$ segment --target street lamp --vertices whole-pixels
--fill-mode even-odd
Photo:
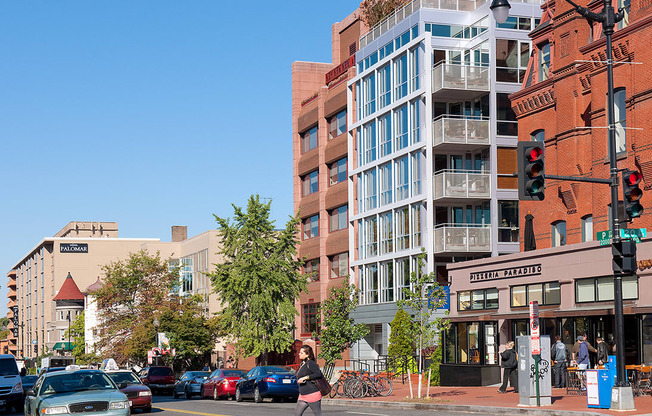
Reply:
[[[160,323],[158,319],[158,318],[155,317],[153,321],[153,324],[155,328],[156,336],[156,345],[158,348],[158,332]],[[156,356],[155,359],[155,365],[158,365],[158,356]]]
[[[68,323],[68,343],[67,347],[68,351],[71,351],[71,331],[70,333],[71,327],[71,311],[68,311],[67,317]]]
[[[609,161],[610,169],[611,205],[612,229],[613,244],[617,245],[621,241],[618,211],[618,171],[616,155],[613,73],[612,36],[616,24],[623,19],[625,14],[622,8],[615,12],[611,0],[603,0],[603,10],[599,13],[594,13],[584,7],[578,5],[571,0],[564,0],[572,5],[577,13],[594,22],[602,23],[606,44],[607,84],[607,112]],[[614,272],[614,302],[616,342],[616,364],[617,370],[616,389],[618,390],[616,402],[612,402],[612,409],[615,403],[619,410],[634,410],[633,395],[632,390],[626,379],[624,352],[624,326],[622,288],[622,273]],[[497,23],[505,23],[510,6],[508,0],[493,0],[490,8]]]

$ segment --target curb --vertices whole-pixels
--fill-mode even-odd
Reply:
[[[367,407],[392,408],[404,409],[427,410],[437,410],[470,413],[476,413],[487,414],[485,413],[512,415],[517,414],[537,416],[577,416],[582,415],[605,416],[603,413],[582,411],[578,411],[536,408],[512,407],[498,407],[467,405],[443,404],[416,403],[387,401],[364,401],[348,399],[322,399],[322,404],[335,406],[340,405]]]

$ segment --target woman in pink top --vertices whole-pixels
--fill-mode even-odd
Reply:
[[[315,360],[315,356],[311,347],[307,345],[303,345],[299,351],[299,358],[303,361],[296,374],[297,380],[299,384],[299,395],[295,412],[295,416],[302,416],[309,406],[315,416],[322,416],[321,407],[321,393],[313,380],[324,377]]]

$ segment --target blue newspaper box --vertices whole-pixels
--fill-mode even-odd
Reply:
[[[586,370],[587,407],[592,408],[600,408],[607,409],[611,407],[611,394],[612,388],[615,384],[616,376],[617,373],[615,356],[609,356],[609,362],[605,364],[605,369],[593,370]]]

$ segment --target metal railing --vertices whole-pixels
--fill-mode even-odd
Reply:
[[[489,128],[489,120],[486,118],[458,118],[448,115],[444,115],[433,120],[433,131],[434,147],[443,144],[461,144],[490,145]]]
[[[450,252],[487,252],[491,251],[491,230],[489,225],[457,224],[442,224],[435,227],[434,236],[435,253]]]
[[[490,198],[490,174],[473,171],[449,170],[442,170],[434,174],[434,199],[451,198]]]
[[[433,93],[445,89],[484,91],[489,91],[489,67],[485,66],[440,63],[433,68]]]

